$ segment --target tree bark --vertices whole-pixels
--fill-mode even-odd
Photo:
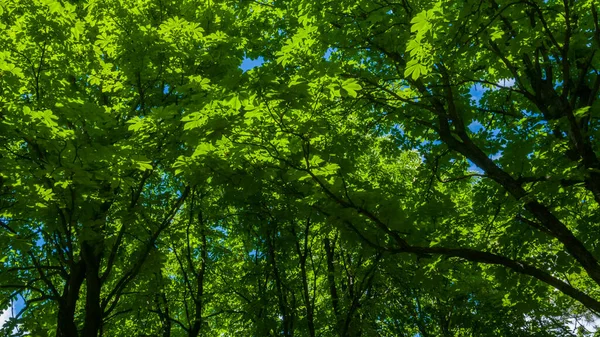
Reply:
[[[88,337],[96,337],[99,335],[102,325],[103,314],[101,306],[101,291],[102,283],[99,273],[101,257],[100,253],[101,251],[99,247],[88,242],[82,242],[82,254],[86,263],[86,291],[85,318],[83,332],[83,336]]]
[[[305,227],[304,236],[304,241],[303,248],[301,248],[297,236],[295,229],[292,226],[292,233],[295,237],[296,249],[299,259],[301,272],[302,286],[302,291],[303,299],[305,304],[307,321],[308,328],[310,337],[315,337],[314,316],[314,309],[311,301],[307,277],[306,262],[308,255],[309,227],[310,229],[310,219],[307,219]]]
[[[324,241],[326,255],[327,265],[327,276],[334,315],[336,320],[336,327],[339,335],[342,336],[343,318],[341,315],[340,309],[339,298],[335,281],[335,268],[334,264],[335,242],[332,244],[329,238],[325,238]]]
[[[79,294],[81,286],[85,278],[85,265],[81,259],[78,263],[74,264],[66,284],[64,288],[62,296],[60,300],[59,305],[57,324],[57,337],[78,337],[79,335],[77,325],[75,321],[75,311],[77,302],[79,298]]]

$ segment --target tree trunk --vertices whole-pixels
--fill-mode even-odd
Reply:
[[[189,337],[197,337],[201,331],[203,320],[202,318],[204,302],[203,296],[204,284],[204,279],[206,270],[207,254],[207,241],[205,231],[202,227],[201,250],[201,260],[200,267],[198,271],[196,276],[197,286],[197,293],[195,299],[195,312],[194,323],[189,331]],[[200,220],[200,225],[203,226],[201,215],[201,212],[199,216]]]
[[[83,331],[83,336],[88,337],[98,337],[102,324],[103,314],[101,306],[101,299],[100,297],[102,284],[99,273],[101,257],[100,253],[100,248],[88,242],[82,242],[82,254],[86,263],[86,294],[85,315],[85,319]]]
[[[341,315],[339,305],[339,298],[335,281],[335,272],[334,259],[335,243],[332,245],[328,237],[324,239],[327,262],[327,277],[330,290],[330,295],[333,309],[336,321],[336,328],[340,336],[343,336],[343,318]]]
[[[85,265],[81,259],[78,263],[73,266],[59,303],[57,326],[57,337],[78,337],[78,331],[74,316],[75,314],[76,304],[79,298],[80,289],[85,277]]]

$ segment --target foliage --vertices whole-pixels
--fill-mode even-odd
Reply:
[[[20,302],[23,308],[0,329],[6,336],[278,336],[593,336],[583,326],[573,329],[568,320],[595,319],[600,312],[600,237],[600,161],[599,157],[600,27],[597,4],[592,1],[334,1],[292,0],[288,1],[108,0],[102,1],[0,0],[0,289],[0,311]],[[244,57],[265,61],[252,70],[239,68]]]

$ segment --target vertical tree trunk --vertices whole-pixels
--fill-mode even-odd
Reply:
[[[156,294],[155,301],[157,308],[157,313],[161,321],[162,327],[162,337],[171,337],[171,321],[170,317],[168,300],[164,292],[161,291],[160,295]],[[164,302],[165,307],[163,311],[161,301]]]
[[[62,294],[59,305],[57,324],[57,337],[78,337],[78,331],[74,316],[77,302],[79,298],[79,294],[81,286],[85,278],[85,265],[81,259],[78,263],[74,264]]]
[[[332,246],[330,239],[325,237],[324,241],[327,263],[327,277],[330,290],[330,295],[333,309],[336,321],[336,327],[339,335],[343,337],[343,318],[342,318],[339,306],[339,299],[336,286],[335,279],[334,253],[335,251],[335,241]]]
[[[275,250],[273,240],[269,232],[267,236],[267,241],[269,253],[269,257],[270,263],[272,267],[275,280],[280,311],[282,318],[282,322],[283,336],[292,336],[293,334],[290,327],[292,323],[290,321],[290,316],[287,309],[287,300],[277,263],[275,255]]]
[[[102,324],[103,314],[101,306],[101,299],[100,297],[102,284],[99,273],[100,272],[101,250],[97,245],[94,245],[89,242],[82,242],[82,254],[86,264],[86,293],[85,318],[83,332],[83,336],[88,337],[98,337]]]
[[[204,293],[204,280],[208,255],[207,252],[207,241],[205,227],[202,228],[201,245],[201,260],[199,269],[197,273],[196,273],[197,291],[195,299],[195,309],[194,322],[192,326],[189,331],[189,337],[198,337],[202,327],[203,320],[202,318],[204,303],[203,295]],[[203,226],[203,222],[201,212],[199,218],[200,225]]]
[[[308,255],[309,227],[310,229],[310,219],[307,219],[304,234],[304,242],[302,250],[295,230],[292,226],[292,232],[295,238],[296,245],[296,249],[299,259],[301,271],[303,298],[305,304],[307,321],[308,328],[310,337],[315,337],[314,316],[314,308],[311,302],[308,285],[306,266],[306,262]]]

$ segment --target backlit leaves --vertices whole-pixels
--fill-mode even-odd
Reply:
[[[23,307],[23,313],[0,330],[1,335],[11,335],[15,326],[33,336],[237,336],[575,336],[566,322],[596,313],[598,286],[592,261],[598,254],[598,122],[597,26],[592,2],[459,2],[287,1],[96,1],[16,1],[0,1],[0,288],[0,309]],[[250,71],[239,64],[243,57],[264,62]],[[74,326],[69,335],[62,322]]]

